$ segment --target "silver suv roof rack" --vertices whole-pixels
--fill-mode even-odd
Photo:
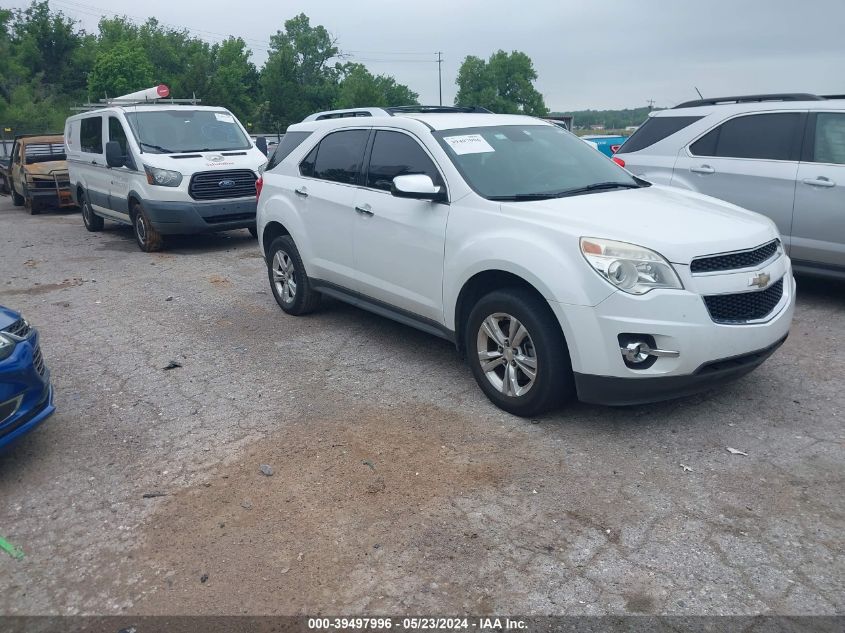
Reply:
[[[823,100],[827,97],[806,93],[782,93],[780,94],[765,94],[712,98],[695,100],[686,102],[676,105],[673,109],[712,105],[764,102],[769,101],[814,101]]]
[[[394,116],[398,114],[417,113],[492,113],[487,109],[475,106],[465,107],[460,106],[418,105],[411,105],[407,106],[377,107],[372,107],[332,110],[314,113],[305,118],[303,122],[343,118],[382,116]]]

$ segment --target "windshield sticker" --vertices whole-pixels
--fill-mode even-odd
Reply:
[[[444,140],[457,155],[480,153],[488,153],[496,151],[480,134],[470,134],[467,135],[444,137]]]
[[[213,113],[217,121],[232,123],[234,122],[234,118],[232,115],[224,113]]]

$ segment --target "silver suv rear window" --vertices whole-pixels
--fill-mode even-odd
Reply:
[[[660,117],[651,117],[642,125],[633,134],[620,148],[619,153],[627,153],[639,151],[652,145],[676,133],[702,118],[701,116],[664,116]]]

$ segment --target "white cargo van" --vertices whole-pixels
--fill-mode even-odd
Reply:
[[[81,209],[86,228],[90,231],[101,231],[105,219],[133,226],[135,237],[141,249],[148,252],[162,249],[164,235],[201,233],[246,228],[255,235],[256,205],[255,181],[268,159],[256,147],[234,114],[223,108],[173,102],[134,103],[123,97],[67,119],[64,134],[71,190]]]

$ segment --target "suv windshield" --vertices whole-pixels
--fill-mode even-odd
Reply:
[[[526,200],[559,197],[619,188],[633,188],[641,186],[636,180],[595,149],[565,130],[553,125],[511,125],[444,130],[433,133],[470,186],[483,197],[495,200]]]
[[[125,115],[137,140],[143,151],[153,153],[178,153],[204,151],[242,150],[251,147],[251,142],[238,125],[233,115],[226,112],[202,110],[175,109],[169,110],[132,112]]]

